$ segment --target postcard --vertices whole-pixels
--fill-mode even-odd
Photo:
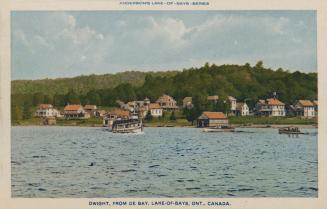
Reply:
[[[325,117],[326,101],[324,90],[326,62],[323,58],[326,53],[326,26],[327,14],[322,2],[293,1],[276,3],[268,1],[238,2],[234,5],[230,2],[166,0],[72,1],[4,1],[1,10],[1,77],[1,152],[0,156],[1,208],[298,208],[326,208],[326,166]]]

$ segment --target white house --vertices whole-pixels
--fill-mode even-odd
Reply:
[[[308,100],[298,100],[296,104],[295,105],[297,116],[299,116],[309,118],[315,117],[315,104]]]
[[[59,111],[52,106],[54,105],[48,104],[39,104],[37,109],[35,113],[35,116],[38,117],[59,117],[61,116]]]
[[[249,108],[246,103],[242,102],[238,102],[236,105],[236,115],[241,116],[245,116],[249,115]]]
[[[153,117],[162,117],[163,113],[163,110],[158,103],[150,103],[149,106],[150,112]]]
[[[285,116],[286,113],[285,108],[285,104],[277,99],[275,98],[268,98],[270,99],[263,100],[259,100],[257,103],[256,107],[257,111],[257,115],[266,116]]]

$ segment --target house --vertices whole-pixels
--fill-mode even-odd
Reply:
[[[122,109],[117,109],[119,108],[112,110],[103,117],[103,126],[110,127],[112,126],[114,120],[127,119],[131,118],[130,117],[130,112]]]
[[[298,100],[295,105],[296,111],[296,115],[301,117],[310,118],[315,117],[315,111],[314,104],[309,100]]]
[[[113,118],[117,119],[118,118],[128,119],[130,115],[130,112],[128,111],[116,108],[117,109],[114,109],[110,111],[109,111],[108,115],[109,115]]]
[[[219,96],[217,95],[211,95],[213,96],[208,96],[207,99],[208,101],[216,103],[218,102]]]
[[[192,99],[192,97],[185,97],[183,100],[183,108],[189,109],[193,108]]]
[[[176,102],[174,98],[168,95],[165,94],[158,98],[159,99],[155,102],[158,104],[159,104],[162,109],[166,111],[170,111],[177,110],[178,108],[176,104]]]
[[[148,107],[150,103],[150,100],[147,98],[146,98],[142,101],[143,100],[137,101],[130,101],[125,104],[125,103],[119,100],[117,102],[120,106],[120,108],[127,110],[134,113],[136,112],[136,113],[140,111],[148,111]]]
[[[150,103],[149,106],[149,108],[151,116],[156,117],[162,117],[163,113],[163,110],[158,103]]]
[[[232,96],[228,96],[228,98],[227,98],[230,105],[230,115],[236,115],[237,99]]]
[[[236,103],[236,115],[239,116],[248,116],[250,114],[248,105],[244,102],[240,102]]]
[[[257,110],[256,114],[262,116],[285,116],[286,114],[285,108],[285,104],[277,99],[275,98],[268,98],[270,99],[263,100],[259,100],[256,105],[256,110]]]
[[[90,104],[84,106],[84,110],[91,116],[94,117],[92,116],[96,116],[97,106],[95,105],[88,105]]]
[[[228,125],[228,119],[225,115],[224,113],[220,112],[203,112],[201,116],[198,117],[197,122],[197,127],[213,127],[225,125]]]
[[[104,110],[96,110],[95,113],[95,117],[104,117],[105,116],[107,112]]]
[[[84,110],[83,106],[82,105],[74,104],[69,104],[64,107],[64,118],[67,119],[85,119],[90,118],[90,114]]]
[[[52,106],[54,105],[48,104],[39,104],[35,113],[35,116],[38,117],[59,117],[61,116],[59,111]]]

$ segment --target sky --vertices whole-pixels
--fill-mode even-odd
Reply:
[[[11,17],[11,45],[12,79],[36,79],[66,77],[71,77],[81,75],[113,73],[133,70],[144,71],[178,70],[202,66],[207,62],[218,65],[225,64],[242,64],[249,63],[253,66],[259,60],[263,61],[265,67],[276,69],[280,67],[291,71],[313,72],[317,71],[317,46],[316,15],[315,11],[83,11],[79,12],[29,11],[13,11]]]

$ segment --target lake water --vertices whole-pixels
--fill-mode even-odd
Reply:
[[[138,135],[123,135],[110,133],[101,128],[59,127],[12,127],[12,197],[19,197],[163,197],[317,197],[318,193],[317,176],[318,165],[317,154],[317,135],[313,134],[294,137],[278,134],[278,129],[237,129],[249,133],[205,133],[195,128],[145,128],[145,133]],[[318,129],[302,129],[306,132],[316,133]]]

